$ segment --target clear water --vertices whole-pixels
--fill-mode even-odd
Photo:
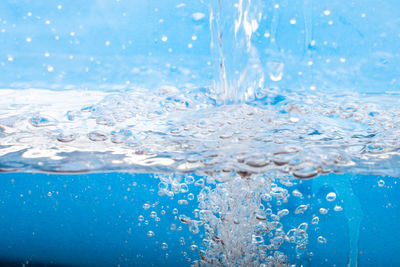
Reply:
[[[398,2],[356,1],[347,3],[312,1],[201,1],[191,2],[169,1],[98,1],[83,2],[43,1],[39,3],[7,1],[0,2],[0,158],[1,182],[0,259],[2,265],[129,266],[156,265],[299,266],[303,265],[395,266],[400,264],[395,252],[399,251],[399,168],[400,104],[398,75],[400,68]]]

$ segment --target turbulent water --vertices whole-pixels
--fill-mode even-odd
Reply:
[[[151,92],[141,89],[118,93],[67,91],[56,92],[45,90],[1,90],[0,117],[2,147],[0,163],[2,171],[31,170],[66,172],[114,170],[200,172],[205,174],[223,171],[234,171],[248,175],[254,173],[276,173],[283,176],[292,175],[298,178],[313,178],[316,174],[342,171],[362,173],[385,174],[398,176],[400,96],[393,94],[377,95],[343,94],[339,95],[307,94],[269,91],[248,103],[221,105],[208,88],[181,90],[169,86]]]
[[[286,92],[271,92],[248,103],[222,105],[208,88],[195,89],[191,88],[184,92],[172,87],[164,87],[155,92],[138,89],[121,93],[69,91],[56,92],[45,90],[2,90],[0,118],[1,132],[0,166],[2,171],[32,171],[65,172],[107,171],[160,172],[159,194],[173,197],[189,191],[189,186],[193,183],[203,189],[188,199],[197,199],[199,205],[194,217],[182,214],[178,217],[195,234],[206,231],[198,264],[225,265],[258,265],[263,263],[269,265],[286,265],[290,262],[280,248],[283,243],[294,244],[296,253],[302,255],[308,244],[307,223],[318,223],[318,217],[314,215],[294,228],[287,229],[279,220],[290,212],[279,203],[287,203],[289,196],[302,198],[302,193],[297,190],[290,193],[293,178],[307,179],[333,172],[347,172],[399,176],[399,102],[400,98],[396,95],[369,95],[347,94],[326,96],[321,94],[308,95]],[[291,212],[302,215],[311,205],[306,202]],[[201,177],[196,179],[190,176],[182,179],[182,174],[194,172]],[[332,201],[337,197],[333,192],[326,197]],[[326,243],[326,238],[320,235],[317,242]],[[334,210],[342,211],[342,206],[336,205]],[[181,199],[179,204],[185,204],[189,200]],[[322,215],[329,211],[323,209],[319,211]],[[351,198],[347,201],[357,201]]]
[[[192,215],[176,214],[192,233],[202,235],[202,242],[191,246],[192,251],[199,251],[195,260],[185,257],[195,265],[248,266],[287,266],[306,254],[309,237],[309,225],[318,225],[319,217],[328,213],[328,209],[322,207],[307,218],[302,218],[295,227],[283,223],[286,217],[306,214],[312,207],[309,200],[294,204],[296,199],[304,199],[303,193],[292,187],[321,174],[346,173],[400,176],[400,95],[393,88],[398,82],[394,78],[386,90],[371,93],[370,88],[364,92],[343,88],[348,84],[355,84],[352,76],[370,72],[363,60],[346,67],[341,66],[349,59],[336,52],[324,58],[318,57],[325,52],[314,39],[315,9],[310,1],[304,1],[300,11],[289,20],[291,26],[302,23],[300,43],[295,45],[303,52],[296,54],[290,47],[286,50],[278,47],[280,13],[279,8],[288,6],[284,3],[268,5],[260,1],[240,1],[233,5],[226,1],[211,2],[209,6],[209,29],[213,62],[207,62],[216,69],[212,84],[204,86],[186,84],[182,86],[166,85],[149,86],[150,82],[115,92],[91,90],[0,89],[0,171],[70,173],[121,171],[158,173],[158,195],[166,197],[185,197],[178,200],[180,205],[187,205],[189,201],[198,200]],[[349,265],[356,266],[358,256],[357,245],[362,214],[359,201],[347,189],[351,188],[349,180],[344,179],[335,192],[327,192],[325,201],[335,203],[334,212],[341,212],[346,205],[344,212],[349,219],[350,239]],[[392,59],[399,56],[377,51],[372,57],[379,58],[381,65],[372,70],[375,74],[390,69],[395,71],[397,67]],[[192,13],[192,19],[197,27],[206,15],[202,13]],[[327,64],[334,60],[333,68],[309,69],[323,61]],[[347,81],[327,95],[326,90],[340,83],[335,77]],[[367,77],[360,77],[360,83],[374,86]],[[179,70],[183,80],[188,79],[190,71]],[[335,202],[337,193],[348,202],[343,204]],[[315,239],[321,244],[328,242],[326,237],[320,235]],[[320,17],[330,16],[331,11],[325,8]],[[53,65],[46,65],[48,73],[54,71]],[[165,43],[169,39],[163,35],[160,40]],[[352,24],[339,17],[344,25]],[[177,70],[167,64],[171,73]],[[308,198],[312,200],[315,195],[309,193]],[[364,56],[361,51],[355,58]],[[12,62],[14,58],[9,56],[7,61]],[[329,42],[329,46],[335,47],[334,42]],[[192,34],[192,42],[198,39]]]

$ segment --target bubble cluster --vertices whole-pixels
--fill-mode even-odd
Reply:
[[[32,90],[23,97],[19,91],[2,90],[0,125],[7,127],[9,133],[0,142],[12,147],[0,148],[2,169],[15,169],[15,165],[24,165],[26,170],[38,168],[31,158],[28,163],[23,156],[16,158],[6,151],[31,151],[40,146],[44,155],[40,160],[45,163],[40,168],[44,171],[52,171],[54,156],[61,155],[65,159],[57,164],[57,171],[69,172],[72,165],[76,167],[70,171],[96,171],[105,168],[155,171],[166,170],[181,172],[218,172],[224,169],[251,174],[277,171],[283,175],[289,174],[297,178],[308,179],[324,173],[345,171],[349,172],[370,173],[373,165],[373,173],[397,176],[398,168],[391,168],[398,160],[397,154],[400,111],[396,103],[400,101],[396,96],[361,96],[353,94],[335,96],[315,95],[303,95],[296,93],[281,95],[273,93],[259,101],[229,105],[220,105],[218,97],[208,88],[191,88],[184,92],[172,87],[163,87],[153,93],[142,89],[117,94],[92,92],[86,95],[77,91],[65,92],[51,92],[43,90]],[[26,143],[22,146],[20,141],[29,135],[37,137],[37,142],[30,145]],[[76,157],[76,152],[90,153],[90,157]],[[11,98],[20,100],[12,105],[6,100]],[[64,102],[74,101],[66,111]]]
[[[312,207],[308,200],[310,195],[298,188],[292,187],[297,181],[332,172],[349,171],[398,175],[398,169],[391,166],[399,160],[397,154],[400,111],[395,103],[400,102],[394,95],[388,102],[387,96],[361,96],[352,94],[332,96],[291,93],[279,94],[272,92],[255,101],[224,105],[210,88],[189,88],[184,92],[174,87],[165,86],[151,92],[144,89],[115,93],[97,92],[85,93],[73,91],[53,92],[42,90],[31,90],[23,95],[14,91],[0,91],[0,148],[2,171],[10,171],[25,165],[24,170],[68,172],[110,170],[122,170],[159,172],[157,191],[159,196],[174,199],[177,205],[169,210],[169,214],[177,218],[167,226],[175,233],[185,228],[194,236],[204,235],[202,243],[192,243],[189,239],[179,238],[179,244],[186,249],[184,258],[190,262],[198,257],[195,265],[226,265],[233,262],[240,266],[265,265],[287,266],[291,257],[282,247],[292,247],[296,256],[306,253],[310,237],[309,227],[323,227],[321,220],[343,210],[335,192],[325,192],[319,207]],[[136,224],[148,227],[144,234],[156,240],[158,228],[149,228],[167,214],[154,208],[154,203],[141,203],[143,215],[138,216]],[[300,221],[294,227],[282,223],[289,217]],[[169,251],[164,240],[160,240],[158,245],[161,250]],[[192,213],[185,211],[190,205],[198,205]],[[317,240],[321,245],[328,241],[321,235]],[[8,98],[20,99],[13,104],[7,103]],[[378,186],[385,186],[380,180]]]

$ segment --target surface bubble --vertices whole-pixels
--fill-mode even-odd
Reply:
[[[106,141],[108,138],[106,134],[101,132],[93,131],[95,132],[91,132],[88,134],[88,138],[92,141],[97,141],[95,142],[102,141]]]

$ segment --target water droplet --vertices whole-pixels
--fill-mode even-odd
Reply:
[[[331,11],[329,10],[324,10],[323,14],[324,12],[324,16],[325,14],[327,16],[331,14]]]
[[[195,21],[199,21],[205,18],[205,14],[203,13],[197,12],[192,14],[192,19]]]
[[[165,42],[168,40],[168,37],[164,35],[164,36],[161,37],[161,39],[164,43]]]
[[[276,61],[272,61],[267,63],[267,70],[269,74],[271,81],[277,82],[281,80],[282,80],[284,68],[284,64],[281,62]]]

